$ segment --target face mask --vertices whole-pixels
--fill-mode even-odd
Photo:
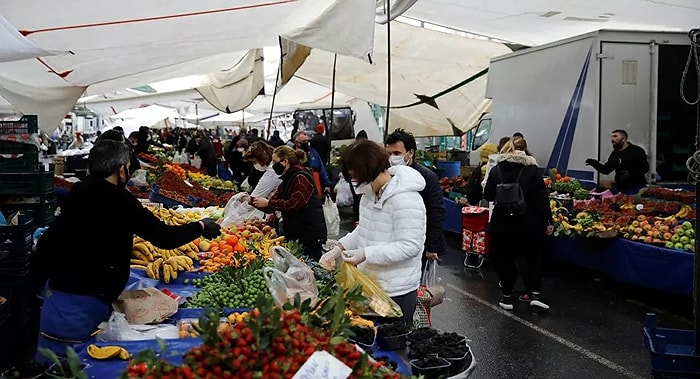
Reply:
[[[281,175],[283,174],[285,170],[285,166],[280,162],[275,162],[272,167],[274,171],[277,175]]]
[[[243,148],[237,148],[237,151],[242,153],[243,152],[246,150]]]
[[[256,163],[253,165],[255,169],[262,172],[266,171],[267,167],[268,166],[263,166],[259,164]]]
[[[393,156],[389,156],[389,161],[391,166],[403,166],[408,164],[405,160],[405,155],[391,155]]]
[[[304,142],[299,144],[299,148],[304,151],[308,151],[309,147],[309,143],[308,142]]]
[[[371,192],[371,183],[365,183],[359,184],[355,181],[352,182],[352,183],[354,187],[356,195],[357,194],[365,194]]]

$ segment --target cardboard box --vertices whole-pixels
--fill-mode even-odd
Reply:
[[[127,320],[130,324],[149,324],[158,323],[168,318],[176,313],[178,309],[178,305],[177,301],[159,290],[154,288],[148,288],[140,290],[124,291],[113,305],[115,310],[124,314]]]

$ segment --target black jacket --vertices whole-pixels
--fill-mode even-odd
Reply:
[[[622,190],[646,185],[647,183],[645,174],[650,170],[645,151],[637,145],[630,144],[623,150],[613,150],[605,164],[592,160],[589,163],[599,172],[607,175],[615,170],[615,182],[618,188]]]
[[[78,183],[72,188],[63,205],[61,214],[38,240],[36,252],[31,255],[32,282],[36,290],[48,279],[50,288],[70,293],[98,297],[109,302],[115,301],[128,282],[133,238],[135,234],[164,249],[174,249],[195,239],[201,235],[202,229],[199,223],[190,223],[180,226],[168,226],[156,217],[125,189],[112,184],[103,179],[88,177],[84,182]]]
[[[425,188],[420,193],[425,205],[426,211],[426,239],[424,247],[426,252],[437,253],[440,255],[446,254],[446,246],[443,228],[443,224],[445,219],[445,212],[443,196],[443,192],[439,184],[439,178],[434,172],[417,162],[413,162],[411,167],[418,171],[423,177],[426,183]]]
[[[548,194],[534,158],[525,154],[512,153],[498,155],[498,164],[488,173],[488,177],[484,192],[484,199],[491,201],[495,200],[497,184],[501,184],[501,175],[504,183],[511,183],[515,181],[521,169],[523,170],[519,181],[527,207],[524,215],[512,216],[498,207],[494,208],[489,225],[489,231],[493,233],[520,236],[544,236],[548,224],[553,224]]]
[[[316,133],[311,139],[309,144],[317,151],[322,160],[324,165],[328,165],[329,155],[329,143],[327,137],[320,133]]]
[[[316,193],[313,177],[310,172],[300,166],[293,166],[281,176],[282,182],[271,198],[269,208],[265,211],[281,211],[284,223],[283,225],[284,235],[287,240],[297,240],[306,246],[327,241],[327,229],[321,201]],[[296,204],[288,204],[294,193],[310,194],[306,200]],[[294,209],[288,208],[288,206],[297,207]]]

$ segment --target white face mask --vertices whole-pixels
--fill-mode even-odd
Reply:
[[[391,166],[404,166],[408,164],[405,160],[405,155],[392,155],[390,156],[389,157],[389,161]]]
[[[266,171],[267,167],[268,166],[264,166],[256,163],[253,165],[255,169],[262,172]]]
[[[243,148],[237,148],[237,151],[239,152],[243,152],[246,150]]]
[[[371,187],[371,183],[365,183],[359,184],[355,181],[351,182],[354,188],[356,194],[364,194],[368,193],[372,191]]]

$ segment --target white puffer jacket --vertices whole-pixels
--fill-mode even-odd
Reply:
[[[378,201],[374,192],[362,195],[360,206],[360,220],[355,230],[339,240],[346,250],[363,248],[367,260],[358,266],[360,270],[378,283],[390,297],[401,296],[419,288],[421,273],[421,258],[426,235],[426,209],[419,193],[425,186],[425,181],[419,172],[407,166],[395,166],[388,169],[392,177]]]

